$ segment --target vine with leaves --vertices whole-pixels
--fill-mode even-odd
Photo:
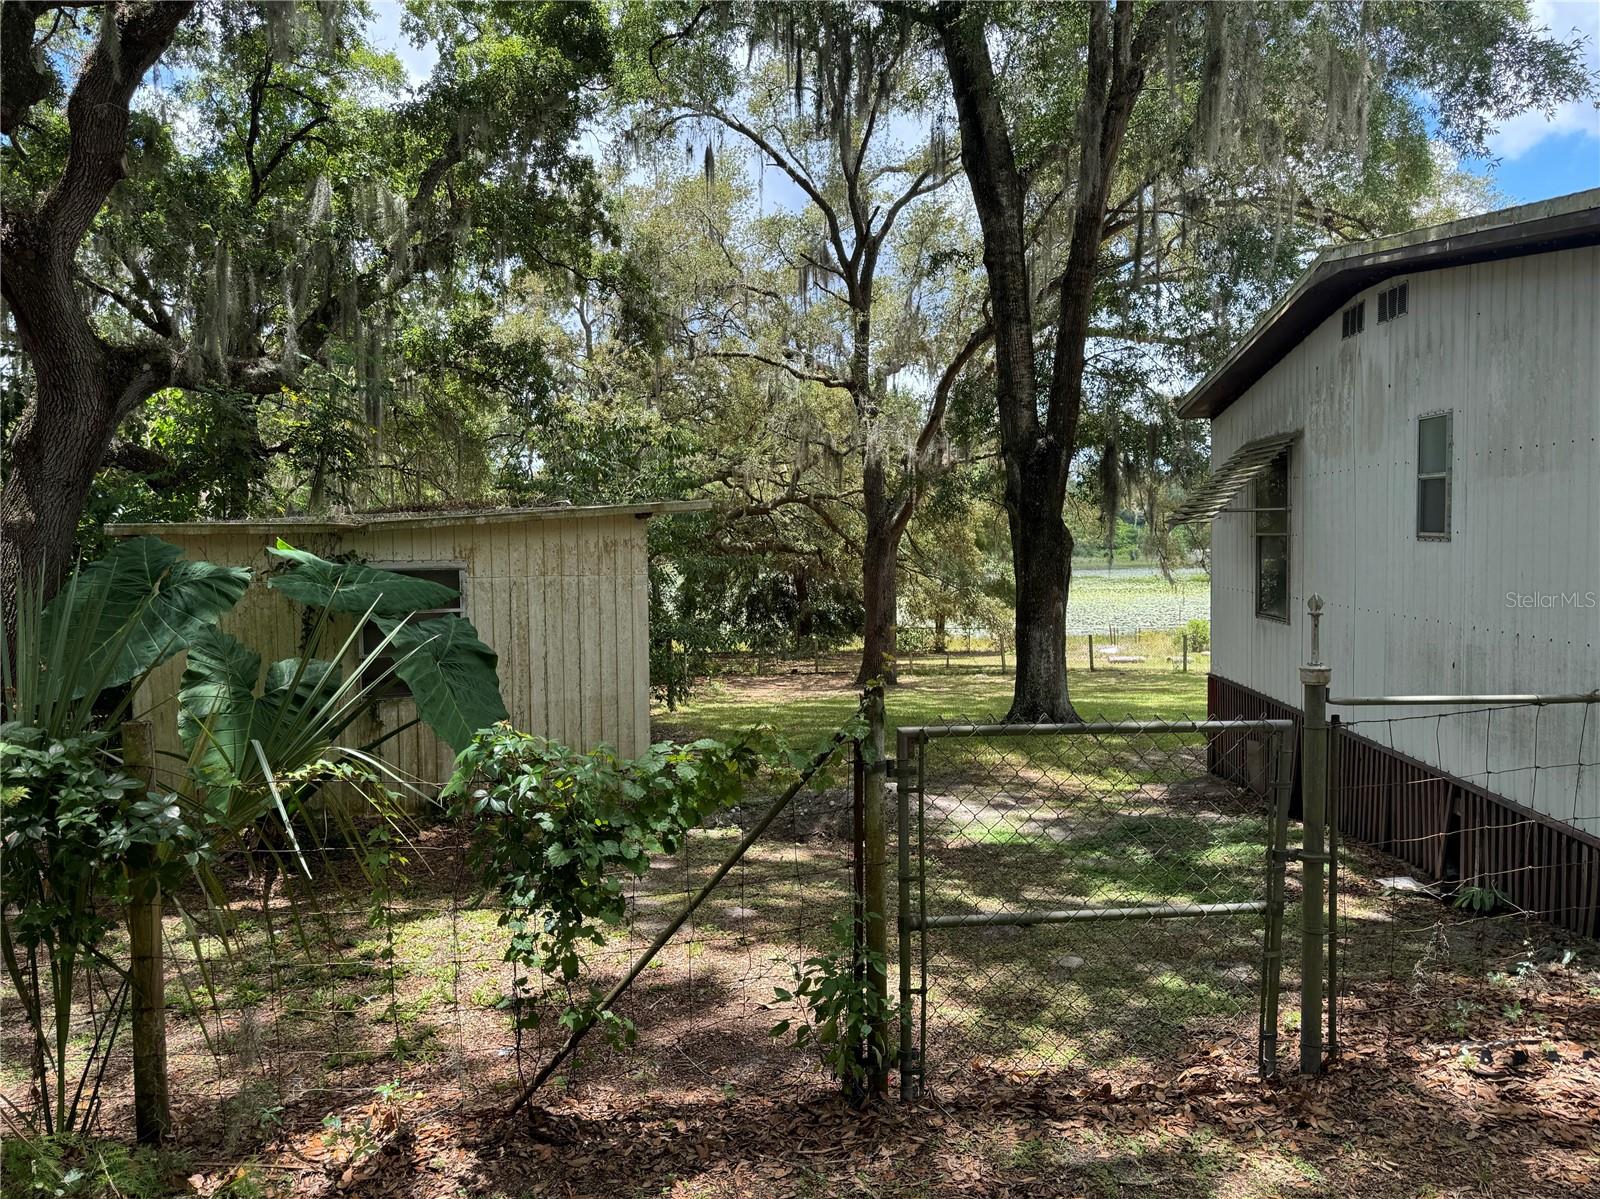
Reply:
[[[744,786],[767,765],[792,762],[794,757],[763,730],[754,730],[732,744],[706,738],[685,744],[660,742],[636,759],[621,759],[605,746],[585,754],[502,724],[481,731],[458,759],[456,772],[444,793],[474,830],[469,860],[483,887],[499,897],[501,926],[510,932],[505,958],[525,970],[500,1006],[512,1012],[518,1032],[538,1027],[546,1015],[528,993],[534,976],[552,980],[567,990],[567,1001],[558,1021],[569,1029],[598,1020],[615,1046],[633,1042],[633,1023],[598,1006],[599,993],[577,994],[588,948],[603,945],[608,931],[626,919],[625,881],[644,874],[653,854],[676,852],[687,832],[743,796]]]

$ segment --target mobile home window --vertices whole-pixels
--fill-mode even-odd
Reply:
[[[1417,537],[1424,539],[1450,539],[1450,525],[1452,438],[1452,414],[1447,412],[1420,417],[1418,424],[1417,470]]]
[[[1288,453],[1283,453],[1253,485],[1253,521],[1256,567],[1256,615],[1260,617],[1284,621],[1289,620],[1289,502]]]
[[[455,590],[458,598],[451,605],[416,613],[410,618],[411,623],[443,615],[463,615],[464,569],[451,566],[432,566],[420,567],[385,565],[392,573],[436,583]],[[390,669],[396,657],[391,647],[373,660],[363,675],[363,686],[368,685]],[[374,622],[367,622],[361,630],[360,649],[363,660],[384,640],[383,630]],[[396,675],[391,674],[383,682],[377,694],[380,698],[409,697],[409,687]]]

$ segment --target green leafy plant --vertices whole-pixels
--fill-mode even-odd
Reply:
[[[1187,638],[1188,653],[1195,654],[1208,652],[1210,647],[1210,620],[1203,618],[1192,618],[1182,628],[1173,633],[1172,639],[1173,649],[1176,651],[1182,648],[1183,638]]]
[[[88,1127],[97,1107],[101,1066],[122,1025],[128,998],[128,972],[105,953],[105,941],[133,889],[173,882],[198,861],[199,839],[181,805],[170,796],[151,794],[122,768],[115,732],[135,690],[152,669],[193,642],[244,593],[250,572],[183,560],[182,551],[153,537],[118,542],[105,557],[74,572],[48,604],[38,583],[19,591],[14,639],[0,639],[0,875],[7,901],[0,927],[0,954],[30,1028],[30,1076],[43,1133],[65,1134]],[[75,1061],[68,1048],[82,971],[104,966],[121,980],[114,1000],[91,1017],[88,1048]]]
[[[1446,1029],[1455,1036],[1465,1036],[1471,1029],[1474,1019],[1482,1010],[1482,1005],[1464,1000],[1455,1000],[1444,1021]]]
[[[1511,902],[1509,897],[1496,888],[1468,884],[1460,888],[1452,899],[1453,906],[1461,910],[1483,914],[1490,913],[1503,906],[1510,906]]]
[[[31,1028],[30,1068],[43,1132],[60,1134],[89,1126],[97,1107],[102,1064],[122,1025],[137,980],[103,948],[115,915],[138,895],[145,909],[192,873],[209,901],[219,891],[207,868],[208,855],[230,838],[272,834],[300,853],[300,839],[317,826],[308,814],[343,816],[343,807],[312,807],[331,786],[363,798],[380,820],[365,831],[343,822],[367,872],[375,923],[385,922],[391,871],[404,861],[394,842],[394,786],[406,785],[371,750],[339,744],[393,674],[410,684],[419,716],[459,749],[479,726],[504,718],[493,654],[459,616],[413,620],[413,614],[454,598],[449,588],[357,564],[330,562],[281,542],[271,551],[286,564],[268,586],[310,606],[308,651],[327,642],[337,651],[323,659],[309,651],[264,667],[259,654],[215,626],[248,588],[250,571],[184,560],[181,549],[151,537],[115,543],[103,559],[79,568],[47,605],[37,585],[18,596],[15,638],[0,645],[0,792],[3,796],[3,877],[8,901],[0,935],[6,969]],[[155,792],[121,767],[116,729],[151,670],[180,651],[188,651],[179,692],[179,730],[188,756],[175,786]],[[68,1045],[84,966],[107,970],[121,982],[110,1003],[95,1008],[87,1052]],[[368,655],[355,653],[362,621],[378,622],[384,636]],[[333,632],[335,617],[360,613],[350,632]],[[152,952],[159,978],[159,939]]]
[[[169,886],[185,873],[195,854],[196,838],[177,805],[163,796],[146,793],[138,781],[117,769],[113,734],[96,729],[58,738],[32,726],[9,722],[0,726],[0,776],[3,780],[4,882],[8,913],[0,928],[0,952],[32,1034],[29,1063],[43,1131],[64,1133],[88,1127],[97,1101],[99,1068],[123,1024],[128,993],[125,970],[108,956],[105,944],[130,896],[129,850],[138,845],[151,848],[152,870]],[[92,1019],[87,1049],[74,1052],[70,1044],[82,968],[105,965],[122,980],[111,1006]]]
[[[180,689],[179,731],[207,788],[210,806],[238,826],[276,809],[288,827],[290,801],[303,802],[315,786],[284,795],[274,786],[275,775],[296,773],[322,760],[351,760],[363,766],[370,777],[406,785],[373,751],[377,744],[352,747],[339,743],[349,728],[372,709],[392,675],[409,686],[419,716],[456,750],[464,749],[476,731],[506,718],[496,671],[497,659],[465,618],[449,615],[413,621],[414,614],[454,600],[456,592],[442,585],[351,562],[331,562],[279,540],[270,552],[285,562],[285,569],[268,580],[268,586],[311,610],[306,653],[263,666],[260,655],[219,629],[203,629],[192,641]],[[371,619],[384,634],[366,655],[357,655],[361,626]],[[336,615],[359,616],[342,638],[333,632]],[[314,652],[326,642],[333,651],[324,659]],[[351,670],[342,664],[358,656]]]
[[[190,1167],[189,1159],[180,1153],[132,1148],[120,1143],[72,1133],[56,1135],[15,1135],[14,1129],[5,1137],[0,1171],[6,1196],[26,1196],[44,1199],[162,1199],[183,1190],[183,1179]]]
[[[864,947],[852,949],[852,919],[845,916],[831,926],[830,947],[794,969],[794,989],[775,988],[775,998],[781,1002],[798,1004],[803,1015],[800,1022],[785,1018],[772,1028],[771,1035],[778,1038],[792,1032],[796,1046],[814,1046],[829,1072],[844,1085],[853,1102],[860,1103],[868,1096],[872,1080],[888,1069],[887,1030],[893,1026],[899,1009],[872,981],[885,977],[886,964],[883,956]]]
[[[570,990],[582,974],[587,947],[603,945],[608,928],[622,923],[626,913],[624,880],[644,874],[652,853],[676,851],[686,832],[741,796],[744,785],[769,759],[761,733],[730,745],[706,738],[689,744],[657,743],[640,759],[621,759],[604,747],[585,754],[503,725],[481,731],[458,758],[456,772],[444,792],[473,830],[472,869],[501,903],[500,925],[511,933],[505,957],[528,971],[498,1005],[512,1012],[518,1028],[538,1027],[543,1014],[528,1002],[529,975],[549,977],[568,988],[569,1002],[558,1018],[569,1030],[597,1018],[614,1044],[630,1042],[634,1028],[625,1018],[597,1009],[598,993],[579,999]]]

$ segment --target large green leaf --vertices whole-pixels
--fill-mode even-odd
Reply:
[[[453,605],[459,595],[455,590],[437,583],[355,563],[331,562],[307,551],[297,549],[280,539],[269,552],[292,563],[288,570],[269,579],[269,586],[310,607],[325,607],[334,611],[364,613],[371,609],[378,616],[401,617],[417,612]]]
[[[250,741],[256,729],[256,688],[261,672],[261,656],[222,631],[209,628],[194,638],[189,649],[180,685],[178,722],[181,740],[194,762],[199,776],[214,796],[227,791],[237,779],[248,772]]]
[[[76,587],[64,588],[45,610],[45,638],[53,641],[59,622],[66,622],[68,634],[78,648],[76,694],[123,685],[186,648],[200,631],[211,627],[219,616],[232,608],[244,593],[251,577],[249,569],[183,560],[183,550],[154,536],[120,540],[100,559],[81,568]]]
[[[497,654],[480,640],[472,623],[458,616],[443,616],[414,622],[378,619],[376,623],[387,633],[393,633],[392,648],[399,660],[395,671],[409,688],[421,719],[458,753],[467,747],[478,730],[508,718],[497,680]]]
[[[251,784],[261,781],[261,765],[251,743],[258,740],[275,770],[292,772],[325,753],[351,720],[354,707],[347,699],[350,688],[332,662],[315,659],[284,659],[268,665],[263,682],[259,654],[214,628],[198,636],[189,651],[179,693],[179,730],[184,745],[194,759],[197,774],[214,798],[222,798],[241,782]]]

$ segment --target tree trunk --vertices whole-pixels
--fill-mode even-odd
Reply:
[[[890,685],[897,683],[897,560],[901,529],[887,503],[884,469],[881,462],[869,460],[864,473],[867,525],[862,562],[864,607],[863,650],[857,682],[864,685],[877,680]]]
[[[72,558],[76,527],[99,465],[123,416],[162,385],[172,369],[163,350],[150,345],[113,348],[97,335],[84,310],[74,282],[74,257],[111,191],[127,172],[127,137],[130,97],[194,5],[186,2],[116,6],[114,38],[103,34],[84,62],[66,107],[69,147],[63,171],[35,211],[8,207],[0,217],[0,286],[34,373],[35,391],[7,447],[8,473],[0,493],[0,599],[10,626],[17,586],[25,576],[42,576],[47,594],[58,584]],[[42,94],[18,86],[16,77],[1,80],[3,132],[10,134]],[[13,36],[25,30],[9,19],[6,32]]]
[[[992,62],[983,5],[937,6],[930,17],[940,36],[961,132],[961,157],[982,231],[996,355],[996,396],[1017,590],[1017,669],[1011,719],[1058,722],[1078,719],[1068,699],[1064,631],[1072,542],[1061,516],[1082,408],[1086,347],[1109,188],[1131,113],[1144,82],[1145,64],[1170,13],[1169,6],[1148,6],[1135,33],[1132,4],[1089,5],[1084,94],[1079,111],[1079,143],[1068,257],[1058,285],[1059,303],[1048,403],[1041,423],[1033,340],[1032,287],[1027,265],[1026,182],[1017,164]]]
[[[88,361],[54,349],[34,354],[37,384],[35,401],[22,417],[9,448],[6,478],[0,493],[0,592],[8,609],[22,579],[41,578],[47,595],[52,593],[70,568],[74,555],[78,520],[85,506],[97,470],[111,442],[123,412],[112,381],[93,355]]]
[[[1066,670],[1065,611],[1070,579],[1073,539],[1062,517],[1066,474],[1041,460],[1036,471],[1018,473],[1017,487],[1008,482],[1006,498],[1016,585],[1016,671],[1013,700],[1008,721],[1059,723],[1076,721],[1080,718],[1070,701]]]

